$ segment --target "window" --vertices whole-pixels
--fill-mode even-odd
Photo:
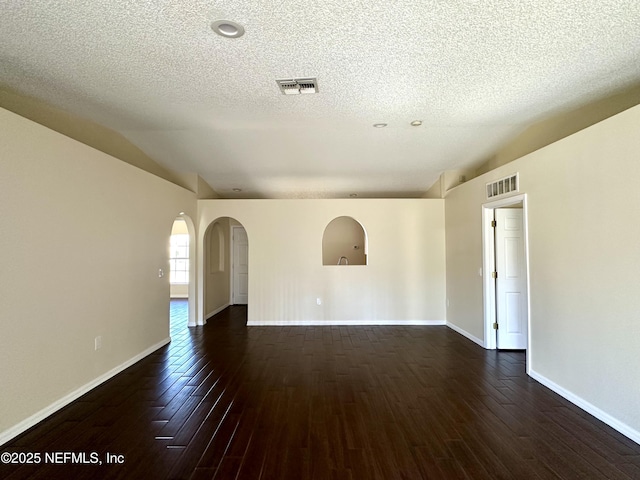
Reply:
[[[170,238],[170,284],[189,284],[189,234],[173,234]]]

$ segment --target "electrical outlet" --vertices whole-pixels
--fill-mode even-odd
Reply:
[[[95,349],[96,351],[100,349],[102,346],[102,337],[100,336],[96,336],[95,339],[94,343]]]
[[[317,301],[317,305],[320,305],[318,306],[322,305],[322,300],[319,296],[316,301]]]

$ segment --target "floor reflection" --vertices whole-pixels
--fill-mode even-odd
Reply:
[[[188,299],[170,299],[170,332],[172,339],[176,333],[177,334],[188,328]]]

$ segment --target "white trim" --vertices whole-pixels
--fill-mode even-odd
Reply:
[[[196,326],[198,321],[197,312],[197,300],[199,293],[197,286],[197,265],[196,261],[197,257],[197,232],[193,221],[189,215],[182,213],[175,218],[181,218],[186,224],[189,237],[189,273],[188,292],[185,298],[188,298],[188,320],[187,325],[190,327]],[[174,298],[183,298],[181,297],[171,297]]]
[[[237,225],[233,225],[229,224],[229,239],[228,237],[229,244],[229,256],[228,260],[229,270],[228,274],[229,276],[229,305],[234,305],[234,266],[234,228],[238,227]]]
[[[205,322],[215,315],[219,313],[231,305],[228,303],[220,307],[207,314],[205,317]]]
[[[484,341],[459,327],[447,321],[446,325],[454,331],[470,340],[484,348],[485,348],[485,344]]]
[[[33,415],[1,433],[0,434],[0,445],[4,444],[37,424],[51,415],[98,386],[157,350],[171,342],[169,337],[148,348],[142,352],[77,389],[61,398]]]
[[[612,416],[580,397],[558,385],[544,376],[531,369],[528,373],[532,378],[588,413],[592,415],[638,444],[640,444],[640,431],[636,430],[628,425]]]
[[[495,259],[493,231],[491,225],[493,219],[494,207],[482,205],[482,227],[483,261],[482,279],[483,289],[483,319],[485,344],[485,348],[491,350],[496,349],[496,334],[492,327],[493,319],[496,317],[495,312],[495,285],[492,280],[490,272],[494,270]]]
[[[248,321],[246,326],[442,326],[446,325],[446,320],[387,320],[377,319],[375,320],[293,320],[253,321]]]
[[[248,240],[248,234],[245,229],[243,224],[238,225],[231,225],[230,228],[230,281],[230,300],[229,298],[230,305],[235,305],[235,280],[234,275],[236,266],[235,265],[235,230],[238,229],[244,230],[247,235],[247,242]],[[240,305],[247,305],[248,301],[247,304],[237,304]],[[247,295],[247,301],[248,299],[248,293]],[[249,258],[247,260],[249,263]]]

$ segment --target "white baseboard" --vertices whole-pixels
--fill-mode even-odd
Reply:
[[[534,379],[588,413],[592,415],[638,444],[640,444],[640,432],[622,422],[585,400],[569,391],[533,370],[529,370],[529,375]]]
[[[0,446],[14,438],[80,397],[124,370],[170,342],[170,338],[167,338],[152,346],[130,359],[70,393],[14,426],[0,433]]]
[[[265,321],[248,321],[247,326],[423,326],[446,325],[446,320],[380,320],[375,320],[293,320],[289,321],[285,320]]]
[[[485,344],[484,341],[455,325],[447,321],[446,325],[453,330],[458,333],[484,348],[485,348]]]
[[[219,313],[231,305],[228,303],[220,307],[209,313],[205,316],[205,322],[209,319],[215,315]]]

